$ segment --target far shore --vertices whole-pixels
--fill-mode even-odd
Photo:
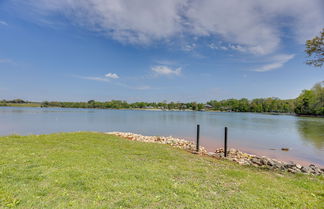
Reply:
[[[324,118],[324,116],[320,115],[301,115],[293,113],[270,112],[248,112],[228,111],[223,111],[208,109],[199,110],[183,109],[169,109],[149,108],[92,108],[72,107],[61,107],[57,106],[49,107],[42,107],[40,103],[25,103],[21,104],[11,103],[10,104],[2,105],[0,103],[0,107],[25,107],[44,108],[62,108],[83,109],[99,109],[106,110],[104,109],[111,110],[130,110],[151,111],[158,111],[179,112],[209,112],[230,113],[252,113],[270,115],[284,115],[302,117],[309,117]]]

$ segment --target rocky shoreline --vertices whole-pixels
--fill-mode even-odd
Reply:
[[[224,152],[223,148],[216,149],[215,152],[208,152],[205,148],[201,146],[198,153],[196,151],[196,146],[194,142],[188,141],[184,139],[177,138],[169,136],[170,137],[158,136],[145,136],[138,134],[131,133],[125,132],[106,132],[106,134],[110,134],[122,137],[130,140],[150,143],[154,143],[167,144],[171,146],[186,150],[192,153],[210,156],[211,157],[233,161],[241,165],[252,166],[274,170],[286,171],[292,173],[299,173],[317,175],[324,175],[324,168],[320,168],[312,164],[308,166],[304,166],[291,162],[285,162],[263,156],[262,157],[245,153],[235,149],[230,149],[227,153],[227,157],[224,157]]]

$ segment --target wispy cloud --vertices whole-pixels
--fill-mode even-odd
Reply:
[[[166,65],[173,66],[178,64],[179,63],[173,60],[161,59],[157,59],[159,60],[155,60],[154,62],[159,65]]]
[[[0,63],[12,63],[12,60],[8,59],[1,59],[0,57]]]
[[[182,48],[183,50],[189,52],[194,50],[197,46],[195,43],[190,43],[192,44],[185,44]]]
[[[142,85],[144,86],[139,86],[131,87],[132,89],[139,90],[147,90],[151,89],[151,87],[147,85]]]
[[[258,68],[253,70],[253,71],[260,72],[264,72],[273,70],[279,68],[281,68],[285,63],[294,58],[295,55],[293,54],[281,54],[283,55],[278,55],[273,57],[272,60],[273,60],[272,63],[267,64],[262,66]]]
[[[5,21],[0,20],[0,25],[8,26],[8,23]]]
[[[109,73],[105,75],[105,77],[113,79],[117,79],[120,77],[115,73]]]
[[[218,45],[214,43],[211,43],[207,46],[211,49],[227,51],[230,50],[241,52],[244,53],[248,53],[258,55],[263,55],[268,53],[264,53],[264,50],[260,45],[256,46],[247,45],[235,44],[230,43],[225,45],[222,43],[218,44]]]
[[[113,85],[116,85],[125,88],[133,90],[148,90],[152,89],[152,87],[147,85],[132,85],[126,84],[122,82],[117,82],[112,80],[112,79],[116,79],[120,77],[117,74],[113,73],[109,73],[104,76],[106,77],[90,76],[73,76],[80,79],[96,81],[101,82],[107,82]],[[108,76],[107,76],[108,74],[112,74]]]
[[[324,17],[322,0],[289,0],[255,1],[229,0],[225,1],[217,0],[140,0],[136,1],[118,0],[89,0],[85,1],[73,0],[26,0],[27,4],[32,6],[44,17],[51,13],[62,14],[73,22],[90,30],[105,34],[111,38],[124,43],[143,44],[149,44],[161,40],[180,39],[184,37],[193,37],[221,40],[227,43],[235,44],[237,50],[244,52],[263,55],[273,53],[280,46],[282,38],[282,20],[290,20],[284,27],[290,31],[295,40],[302,41],[318,33],[324,25],[322,21]],[[188,45],[186,49],[191,50],[197,46]]]
[[[112,78],[113,79],[117,79],[120,77],[115,73],[108,73],[103,76],[75,76],[75,77],[86,80],[90,80],[104,82],[110,82]]]
[[[99,77],[85,76],[76,76],[81,79],[90,80],[104,82],[109,82],[111,81],[107,78]]]
[[[153,66],[151,69],[152,72],[157,76],[167,76],[174,75],[178,76],[181,75],[182,69],[180,68],[173,69],[167,66],[164,66],[161,65],[157,66]]]

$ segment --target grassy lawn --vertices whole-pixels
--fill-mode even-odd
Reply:
[[[63,133],[57,134],[34,136],[16,136],[0,137],[0,208],[12,207],[17,208],[230,208],[324,208],[324,178],[268,171],[250,167],[243,167],[231,162],[195,155],[165,145],[136,142],[109,135],[97,133]]]

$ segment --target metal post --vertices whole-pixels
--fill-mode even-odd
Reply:
[[[228,129],[226,126],[225,128],[224,143],[224,157],[227,157],[227,135]]]
[[[197,132],[196,145],[196,151],[199,152],[199,140],[200,130],[200,126],[201,125],[197,124]]]

